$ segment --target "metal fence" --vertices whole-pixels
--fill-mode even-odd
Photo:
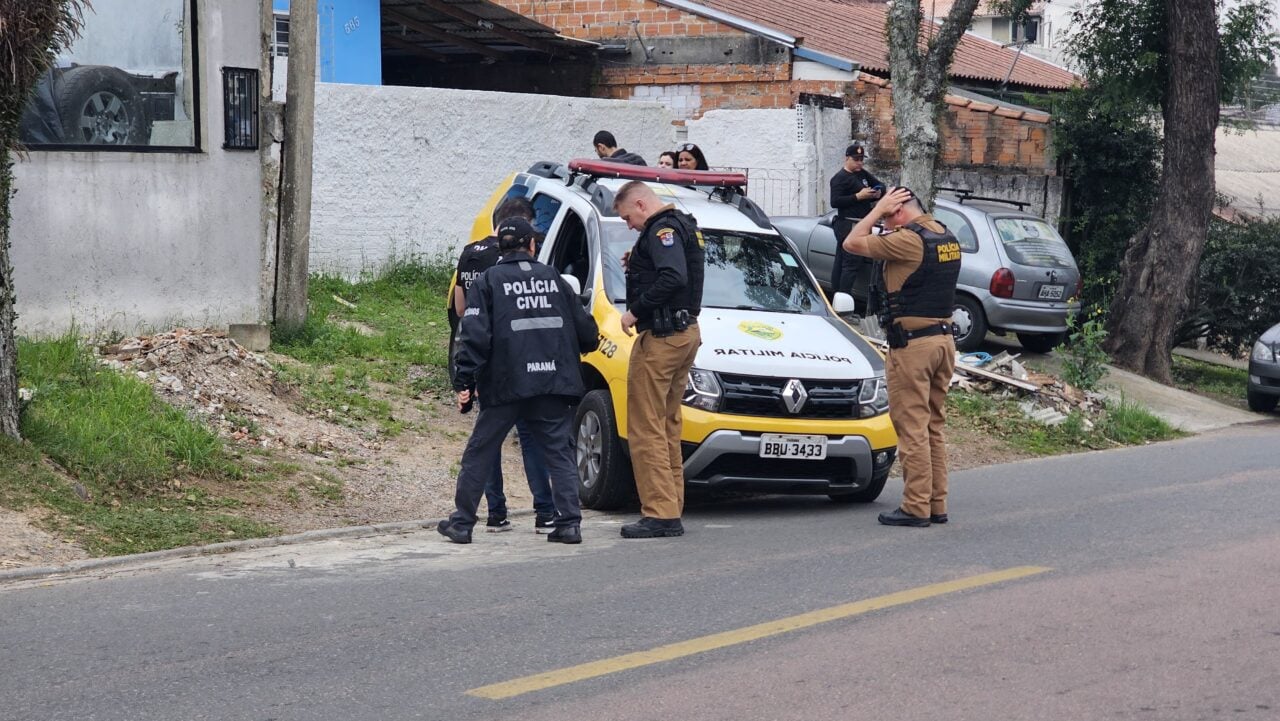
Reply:
[[[747,196],[757,204],[770,216],[798,215],[803,213],[804,206],[802,196],[802,170],[797,168],[759,168],[725,167],[716,170],[745,173],[748,179]]]

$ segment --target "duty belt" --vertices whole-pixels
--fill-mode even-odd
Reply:
[[[920,329],[909,331],[903,329],[902,332],[907,342],[916,339],[939,335],[954,335],[955,331],[954,324],[947,322],[940,322]]]

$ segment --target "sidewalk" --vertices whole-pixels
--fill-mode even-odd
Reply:
[[[1240,424],[1267,420],[1267,416],[1232,407],[1193,393],[1159,383],[1137,374],[1108,365],[1108,372],[1101,382],[1100,391],[1112,400],[1136,402],[1177,429],[1192,433],[1201,433]],[[1031,365],[1039,365],[1055,375],[1061,375],[1062,360],[1055,353],[1047,355],[1025,354]],[[1222,362],[1221,356],[1205,362]]]
[[[1206,363],[1234,368],[1248,371],[1248,361],[1231,357],[1210,351],[1180,347],[1174,349],[1173,353],[1177,355]]]

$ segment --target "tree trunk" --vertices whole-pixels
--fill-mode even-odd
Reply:
[[[900,184],[912,189],[927,207],[931,206],[936,186],[935,175],[941,150],[941,138],[938,121],[947,88],[947,72],[956,46],[970,22],[978,0],[957,0],[940,28],[931,23],[926,27],[927,44],[923,54],[920,47],[922,14],[919,0],[892,0],[887,17],[889,44],[889,59],[894,109],[894,123],[901,166]]]
[[[1107,349],[1115,364],[1165,383],[1171,382],[1171,352],[1175,333],[1186,309],[1206,239],[1214,200],[1214,143],[1219,114],[1218,32],[1213,0],[1172,0],[1166,6],[1168,21],[1169,74],[1164,108],[1164,149],[1160,191],[1149,223],[1129,243],[1122,266],[1122,277],[1109,315]]]
[[[16,317],[12,267],[9,253],[10,247],[9,229],[10,225],[9,208],[13,190],[12,160],[9,149],[0,145],[0,435],[20,440],[19,423],[19,407],[15,326]],[[6,132],[1,137],[10,137]]]

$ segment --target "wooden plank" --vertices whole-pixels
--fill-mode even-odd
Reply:
[[[1030,392],[1037,392],[1041,389],[1039,385],[1026,381],[1022,381],[1012,377],[989,371],[962,363],[956,362],[956,372],[962,372],[968,375],[994,381]]]

